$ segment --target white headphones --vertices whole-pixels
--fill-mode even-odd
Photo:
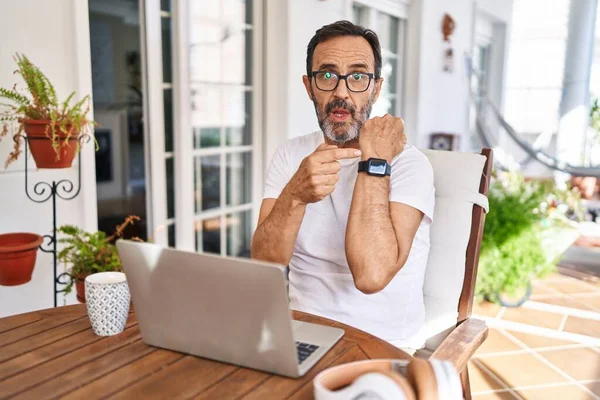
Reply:
[[[436,359],[425,360],[416,358],[410,361],[386,359],[380,360],[371,360],[352,362],[327,369],[318,374],[314,380],[314,395],[316,400],[463,400],[463,393],[459,375],[454,367],[450,362]]]

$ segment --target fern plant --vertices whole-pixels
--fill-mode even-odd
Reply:
[[[82,279],[86,276],[94,273],[112,271],[122,271],[121,261],[118,255],[117,249],[113,242],[118,238],[122,236],[126,227],[141,219],[134,215],[127,217],[124,222],[117,226],[115,231],[110,237],[104,232],[100,231],[93,233],[87,232],[76,226],[72,225],[64,225],[58,228],[57,232],[61,233],[66,236],[60,238],[57,242],[65,245],[60,251],[57,256],[57,260],[71,265],[69,272],[71,279],[65,290],[65,294],[70,293],[75,280]],[[131,239],[141,241],[138,237]]]
[[[0,140],[9,133],[9,124],[14,123],[18,124],[16,135],[23,133],[26,120],[47,121],[45,135],[51,142],[58,161],[61,147],[70,145],[69,140],[73,138],[79,139],[85,136],[91,136],[95,123],[86,117],[90,110],[90,97],[86,96],[72,105],[75,92],[70,93],[64,101],[59,101],[54,86],[43,72],[24,55],[17,53],[14,57],[17,67],[14,73],[21,76],[26,86],[25,90],[19,89],[16,84],[10,89],[0,88],[0,116]],[[20,157],[22,142],[19,135],[15,141],[14,147],[5,164],[5,168]],[[79,140],[77,140],[77,150],[79,150]]]

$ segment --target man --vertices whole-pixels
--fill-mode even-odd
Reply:
[[[330,318],[369,332],[411,352],[424,344],[414,336],[424,322],[423,283],[429,248],[429,226],[432,221],[434,204],[433,172],[427,158],[415,148],[406,144],[402,120],[389,115],[379,118],[368,119],[373,104],[379,96],[383,81],[381,77],[382,59],[379,41],[375,33],[346,21],[340,21],[318,29],[307,47],[307,73],[303,79],[309,98],[313,102],[321,131],[292,139],[278,149],[270,164],[257,228],[252,241],[252,258],[271,261],[289,266],[289,293],[291,308]]]

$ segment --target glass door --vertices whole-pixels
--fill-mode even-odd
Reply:
[[[205,2],[182,0],[155,2],[161,22],[161,50],[156,46],[147,53],[161,51],[162,72],[160,76],[161,92],[155,91],[155,110],[162,106],[162,121],[163,133],[155,132],[153,167],[164,169],[151,179],[161,190],[151,191],[157,198],[152,204],[155,219],[164,221],[166,239],[170,245],[182,249],[236,256],[249,256],[250,242],[261,197],[261,120],[260,116],[261,96],[261,20],[262,2],[258,0],[224,0]],[[147,8],[154,2],[146,1]],[[158,69],[148,68],[149,73]]]

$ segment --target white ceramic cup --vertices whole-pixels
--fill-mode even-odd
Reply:
[[[125,273],[119,272],[102,272],[89,275],[85,280],[85,293],[87,309],[88,314],[94,333],[100,336],[109,336],[118,334],[124,330],[129,312],[130,304],[130,294]]]

